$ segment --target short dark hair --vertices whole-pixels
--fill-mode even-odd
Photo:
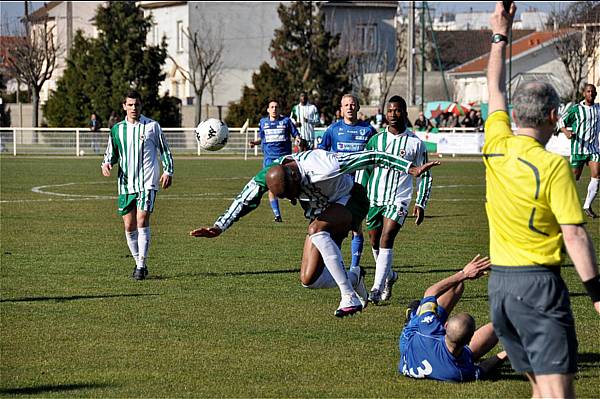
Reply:
[[[122,102],[125,103],[127,98],[130,98],[139,100],[140,102],[142,101],[140,93],[138,91],[131,89],[127,91],[124,96]]]
[[[388,101],[388,103],[399,103],[403,109],[407,110],[407,105],[405,100],[400,96],[396,95],[393,95]]]

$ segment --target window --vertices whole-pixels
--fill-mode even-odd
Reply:
[[[185,37],[183,26],[183,21],[177,21],[177,52],[182,52],[184,51],[184,47]]]
[[[377,53],[377,24],[358,24],[356,27],[357,38],[356,42],[358,52],[371,53]]]

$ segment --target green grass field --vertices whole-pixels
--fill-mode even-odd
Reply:
[[[339,302],[339,290],[306,290],[299,284],[299,266],[306,224],[300,209],[282,202],[283,224],[275,224],[265,196],[264,204],[215,240],[188,237],[191,229],[212,223],[260,166],[261,160],[207,159],[175,159],[174,187],[160,192],[152,219],[152,241],[149,260],[150,278],[140,283],[129,279],[134,263],[126,246],[121,219],[116,213],[116,177],[105,178],[100,175],[99,158],[14,158],[0,157],[1,187],[0,396],[71,397],[388,397],[417,398],[506,398],[530,396],[529,384],[506,364],[492,380],[461,385],[409,379],[397,374],[398,343],[406,302],[420,296],[430,284],[459,269],[477,253],[487,254],[488,232],[484,204],[484,168],[480,159],[447,161],[434,171],[434,187],[425,222],[417,228],[410,218],[395,242],[394,268],[401,273],[391,301],[387,306],[370,306],[357,317],[339,320],[332,315]],[[600,323],[569,259],[562,272],[570,289],[579,340],[580,366],[575,388],[579,397],[599,397],[600,377]],[[467,283],[464,297],[455,310],[472,312],[479,325],[489,321],[485,278]],[[369,288],[373,280],[374,262],[367,244],[363,258]],[[598,250],[600,246],[600,218],[586,224]],[[587,170],[578,186],[582,197],[590,176]],[[342,250],[349,261],[349,239]]]

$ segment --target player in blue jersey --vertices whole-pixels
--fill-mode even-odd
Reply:
[[[463,382],[481,379],[494,368],[507,359],[506,353],[503,351],[476,366],[475,362],[492,349],[499,342],[490,322],[476,330],[474,318],[467,313],[460,313],[448,319],[449,315],[459,300],[464,290],[464,281],[479,278],[491,265],[489,258],[477,256],[457,273],[438,282],[428,288],[420,302],[415,300],[407,310],[407,322],[399,338],[400,360],[398,367],[400,373],[413,378],[425,378],[444,381]]]
[[[335,122],[326,129],[318,148],[333,152],[346,153],[350,152],[363,151],[370,138],[377,133],[371,124],[366,121],[362,121],[358,119],[358,113],[360,106],[358,98],[351,94],[345,94],[341,100],[341,114],[343,119]],[[353,237],[351,243],[351,253],[352,255],[351,268],[359,266],[362,254],[364,242],[364,238],[361,225],[359,225],[357,230],[353,232]]]
[[[277,100],[271,100],[267,106],[268,117],[262,118],[259,123],[259,139],[248,142],[252,148],[260,143],[264,157],[263,164],[263,168],[269,166],[277,159],[282,156],[292,154],[292,138],[299,138],[299,133],[290,118],[279,114],[279,105]],[[274,222],[282,222],[278,199],[270,191],[268,194],[271,207],[275,217]]]

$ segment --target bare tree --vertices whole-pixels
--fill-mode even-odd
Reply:
[[[556,39],[554,45],[571,81],[573,88],[570,100],[577,101],[582,85],[587,79],[588,70],[595,67],[597,53],[600,46],[600,7],[597,2],[587,1],[581,1],[574,3],[562,12],[554,12],[551,17],[553,25],[563,29],[556,29]]]
[[[177,63],[173,57],[169,55],[169,58],[173,61],[185,80],[189,82],[192,86],[196,97],[195,106],[195,124],[200,123],[202,116],[202,99],[205,89],[209,88],[214,103],[214,88],[223,69],[223,64],[222,60],[224,48],[224,41],[222,35],[214,31],[209,24],[198,24],[203,27],[203,31],[199,31],[191,32],[189,27],[184,33],[188,40],[190,46],[189,53],[189,69],[187,69]]]
[[[379,105],[380,109],[385,109],[385,103],[390,91],[394,80],[402,68],[405,67],[407,60],[407,46],[404,44],[407,37],[407,26],[397,15],[395,21],[395,58],[393,67],[390,71],[388,67],[389,59],[392,55],[385,52],[382,54],[381,63],[381,67],[379,75],[379,84],[380,88]]]
[[[59,48],[55,43],[54,37],[55,25],[50,25],[47,17],[35,21],[36,23],[32,26],[26,7],[26,14],[24,19],[25,31],[23,35],[19,35],[20,39],[12,42],[12,45],[7,48],[7,58],[6,60],[9,74],[17,79],[17,81],[23,82],[28,86],[31,93],[33,106],[32,121],[32,127],[39,127],[38,113],[39,111],[40,92],[45,82],[50,79],[56,66],[56,60],[59,52]],[[37,140],[36,136],[33,141]]]

